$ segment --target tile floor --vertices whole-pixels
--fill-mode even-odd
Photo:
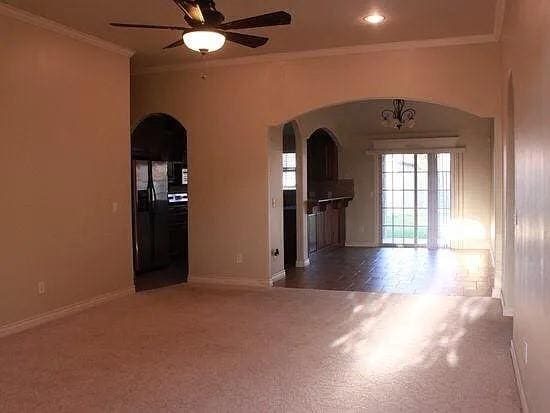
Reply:
[[[303,270],[295,268],[288,270],[286,279],[275,284],[279,287],[373,292],[379,293],[427,294],[458,296],[491,296],[493,284],[493,273],[489,251],[476,251],[430,250],[423,248],[336,248],[322,251],[311,257],[311,265]]]

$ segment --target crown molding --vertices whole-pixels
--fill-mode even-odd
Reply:
[[[101,39],[96,37],[76,30],[45,18],[11,6],[4,3],[0,3],[0,15],[2,15],[16,19],[23,22],[69,37],[73,39],[87,43],[105,50],[119,54],[129,58],[133,56],[135,51],[124,48],[118,45]]]
[[[375,52],[440,47],[492,43],[497,42],[493,33],[489,34],[421,40],[384,43],[332,48],[293,52],[273,53],[261,55],[236,58],[230,58],[180,64],[155,66],[139,69],[132,72],[132,76],[172,72],[176,72],[195,69],[241,65],[287,61],[324,57],[365,54]]]
[[[502,33],[504,23],[506,7],[506,0],[497,0],[495,11],[494,33],[493,34],[496,42],[500,41]]]

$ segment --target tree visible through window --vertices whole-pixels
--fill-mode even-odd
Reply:
[[[296,190],[296,153],[283,153],[283,160],[282,158],[283,166],[283,189],[290,190]]]

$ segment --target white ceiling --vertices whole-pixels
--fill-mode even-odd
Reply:
[[[241,46],[230,44],[209,58],[225,58],[284,52],[294,52],[348,46],[369,45],[383,43],[493,34],[498,0],[264,0],[260,1],[244,0],[217,0],[217,7],[226,17],[227,21],[278,10],[289,11],[293,17],[293,25],[284,27],[262,28],[243,31],[252,34],[265,35],[271,39],[267,45],[258,49],[249,49]],[[162,51],[163,47],[177,39],[178,33],[152,30],[128,30],[110,27],[107,23],[114,21],[160,24],[180,24],[185,23],[180,12],[171,0],[1,0],[8,4],[136,51],[132,65],[140,68],[152,66],[187,63],[200,60],[200,56],[184,48]],[[387,21],[378,27],[364,24],[361,17],[373,11],[378,11],[387,16]]]

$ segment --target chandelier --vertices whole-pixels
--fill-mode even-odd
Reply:
[[[382,125],[386,127],[391,127],[400,130],[404,127],[410,128],[414,127],[416,123],[415,119],[416,113],[415,109],[411,108],[406,108],[406,102],[402,99],[393,99],[393,110],[387,109],[382,111],[381,115],[382,119]]]

